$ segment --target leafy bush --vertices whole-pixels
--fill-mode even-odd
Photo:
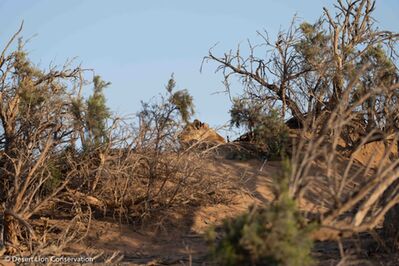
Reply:
[[[222,227],[223,236],[220,242],[216,243],[216,234],[214,230],[209,232],[209,238],[211,242],[212,253],[217,264],[224,265],[307,265],[314,264],[310,254],[312,243],[309,235],[314,228],[314,225],[307,225],[298,210],[295,202],[289,194],[288,185],[288,176],[286,170],[285,173],[276,183],[276,200],[267,208],[252,207],[248,212],[234,219],[225,221]]]
[[[233,105],[230,111],[231,119],[231,125],[238,127],[242,126],[248,131],[247,136],[250,141],[256,144],[268,155],[269,159],[280,159],[287,153],[288,136],[289,130],[280,114],[279,110],[270,107],[266,104],[261,102],[241,98],[237,98],[233,100]]]
[[[43,185],[43,189],[45,193],[45,194],[49,194],[57,188],[59,187],[62,181],[62,173],[58,165],[54,164],[56,163],[49,162],[47,168],[50,173]]]
[[[280,116],[276,110],[272,109],[269,113],[263,116],[262,119],[255,129],[255,142],[265,146],[269,159],[279,159],[285,155],[287,151],[288,139],[289,131],[283,120]]]

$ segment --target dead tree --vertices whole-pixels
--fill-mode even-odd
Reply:
[[[70,100],[76,85],[80,82],[81,71],[79,67],[70,69],[69,62],[60,69],[52,68],[47,71],[40,70],[31,64],[23,47],[23,41],[19,39],[18,48],[11,52],[7,51],[14,43],[22,29],[22,24],[20,29],[10,40],[0,54],[0,95],[1,147],[0,170],[1,174],[0,201],[3,208],[4,220],[3,242],[9,254],[19,249],[19,242],[22,233],[34,239],[34,233],[26,221],[34,214],[46,207],[50,200],[65,188],[72,176],[66,175],[59,179],[59,183],[44,193],[43,188],[54,176],[54,168],[57,167],[55,159],[71,140],[73,129]],[[68,163],[69,155],[64,154],[64,164]]]
[[[307,123],[323,124],[318,120],[327,121],[331,112],[336,108],[345,95],[349,95],[348,101],[353,102],[369,93],[376,87],[389,87],[398,82],[397,60],[397,47],[399,35],[388,31],[380,30],[376,27],[372,16],[375,9],[375,1],[369,0],[360,0],[344,1],[338,0],[335,5],[336,13],[332,14],[325,7],[323,16],[313,24],[303,22],[299,24],[295,18],[287,31],[279,33],[275,41],[271,40],[266,32],[257,32],[262,40],[260,44],[254,45],[248,41],[249,52],[243,52],[240,46],[234,51],[230,51],[221,56],[216,56],[211,49],[203,60],[218,63],[217,71],[223,72],[227,92],[230,83],[234,77],[238,78],[244,87],[241,99],[251,99],[264,105],[271,102],[280,109],[282,118],[294,117],[299,125]],[[391,89],[387,95],[385,90],[381,90],[380,94],[375,94],[366,101],[355,112],[362,116],[366,126],[366,131],[362,133],[363,137],[376,128],[386,133],[393,133],[394,129],[393,124],[395,113],[391,107],[397,103],[398,92]],[[358,77],[357,86],[348,86],[353,80],[353,75]],[[352,145],[361,139],[356,139],[347,145]],[[346,94],[346,89],[351,89],[350,93]],[[362,75],[357,76],[361,69]]]
[[[266,33],[258,33],[263,42],[256,46],[249,42],[249,55],[245,55],[240,47],[221,56],[216,56],[211,49],[204,60],[218,64],[217,70],[223,73],[227,92],[233,77],[237,77],[244,87],[241,99],[249,99],[257,105],[265,106],[271,103],[281,109],[281,118],[294,117],[289,122],[301,128],[302,136],[292,158],[293,168],[291,182],[291,191],[293,196],[298,199],[305,197],[312,191],[320,198],[319,221],[324,230],[330,230],[331,234],[328,238],[333,238],[374,229],[399,202],[398,172],[399,166],[398,154],[392,153],[392,149],[399,139],[398,124],[399,76],[397,64],[399,34],[377,28],[372,16],[375,9],[375,0],[355,0],[345,1],[337,0],[335,6],[335,14],[325,8],[321,19],[312,24],[305,22],[297,24],[295,19],[286,32],[280,32],[275,42],[271,40]],[[378,166],[374,167],[370,163],[360,168],[353,155],[366,144],[376,141],[383,141],[385,145],[384,155]],[[326,165],[323,169],[315,170],[315,162]]]
[[[399,131],[394,134],[381,136],[384,143],[383,153],[376,164],[372,164],[376,154],[372,154],[364,164],[357,162],[356,155],[366,144],[374,142],[375,130],[364,136],[360,136],[361,142],[349,154],[343,153],[341,133],[346,129],[347,125],[351,125],[356,118],[353,114],[355,110],[374,95],[369,94],[354,102],[348,102],[349,89],[345,89],[346,93],[335,109],[331,113],[326,124],[318,126],[324,130],[320,132],[315,131],[309,135],[310,130],[305,128],[296,147],[292,160],[291,193],[299,201],[303,200],[316,201],[315,211],[318,215],[316,221],[320,223],[322,234],[317,234],[319,239],[338,239],[342,237],[347,237],[360,232],[372,231],[387,217],[385,228],[389,231],[397,222],[391,217],[397,217],[396,211],[399,203],[399,156],[395,148],[399,139]],[[390,91],[399,89],[398,83],[384,89]],[[317,196],[317,200],[309,195]],[[373,93],[379,93],[377,89]],[[393,230],[397,234],[398,230]]]

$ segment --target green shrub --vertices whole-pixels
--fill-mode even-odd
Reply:
[[[275,109],[264,103],[244,98],[235,98],[233,101],[233,105],[230,111],[231,118],[230,122],[232,126],[239,127],[243,127],[246,129],[248,138],[251,142],[257,144],[261,150],[262,149],[269,159],[280,159],[286,155],[288,142],[289,130],[287,126],[285,125],[283,117],[281,115],[281,110]]]
[[[255,138],[255,142],[261,145],[264,145],[269,159],[280,159],[286,155],[287,151],[288,140],[289,134],[289,130],[282,119],[279,114],[276,110],[270,110],[269,113],[263,116],[259,124],[255,127],[254,132]]]
[[[295,201],[290,196],[288,190],[288,176],[286,172],[276,183],[276,200],[267,208],[252,207],[248,212],[234,219],[225,221],[222,227],[222,238],[218,243],[216,240],[216,230],[210,230],[208,237],[211,243],[212,254],[215,261],[218,265],[284,265],[291,266],[312,265],[313,261],[310,255],[312,244],[310,237],[310,233],[314,229],[314,225],[307,225],[305,221],[298,211]]]
[[[50,162],[47,167],[47,168],[50,173],[49,177],[43,184],[42,188],[44,193],[46,194],[50,194],[58,187],[59,187],[62,181],[62,173],[59,166],[56,163]]]

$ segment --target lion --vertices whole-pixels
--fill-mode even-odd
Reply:
[[[208,124],[204,123],[197,119],[195,119],[192,123],[188,123],[182,131],[179,136],[179,140],[184,146],[191,145],[201,142],[212,145],[222,144],[226,143],[225,139],[214,130],[215,129],[210,128]]]

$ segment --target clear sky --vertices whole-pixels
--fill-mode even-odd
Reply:
[[[196,117],[214,126],[222,125],[228,121],[229,98],[225,95],[215,93],[224,89],[221,73],[214,74],[215,64],[206,64],[202,73],[199,72],[202,59],[214,43],[219,43],[215,51],[221,53],[236,48],[238,43],[246,44],[246,38],[257,41],[256,30],[268,29],[270,36],[275,36],[279,30],[288,26],[294,14],[311,22],[320,16],[323,6],[331,7],[335,0],[250,0],[246,1],[226,0],[203,0],[199,1],[177,0],[112,0],[0,0],[0,48],[18,27],[21,21],[25,21],[23,35],[26,39],[37,34],[27,47],[34,62],[39,63],[42,68],[48,67],[50,62],[61,64],[68,58],[78,57],[75,62],[86,68],[92,68],[107,81],[112,81],[112,86],[105,91],[111,109],[121,114],[132,114],[139,110],[141,100],[147,100],[162,91],[171,73],[175,73],[178,88],[188,88],[194,98],[197,109]],[[399,0],[378,0],[375,17],[380,23],[381,27],[394,31],[399,31]]]

